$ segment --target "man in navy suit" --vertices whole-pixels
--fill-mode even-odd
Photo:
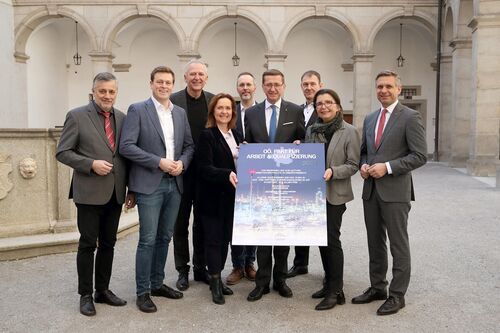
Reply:
[[[408,230],[408,216],[414,196],[413,182],[411,172],[426,163],[427,148],[424,128],[420,113],[401,104],[398,100],[402,87],[398,74],[391,71],[383,71],[376,76],[376,91],[378,100],[381,104],[380,108],[366,116],[363,127],[360,164],[360,173],[364,180],[363,193],[362,195],[370,261],[369,268],[371,286],[362,294],[352,299],[352,303],[357,304],[369,303],[375,300],[386,300],[377,311],[378,315],[394,314],[406,305],[404,297],[409,284],[411,269]],[[392,280],[389,286],[389,297],[387,297],[387,280],[388,258],[386,241],[389,237],[391,254],[393,259],[392,270]]]
[[[137,307],[144,312],[154,312],[157,310],[149,295],[178,299],[184,294],[163,284],[165,266],[169,245],[173,232],[183,190],[182,172],[188,168],[193,156],[194,148],[187,116],[184,110],[170,102],[169,98],[175,81],[174,73],[170,68],[162,66],[154,69],[150,75],[151,99],[130,105],[124,124],[120,144],[120,153],[132,162],[129,180],[129,187],[136,195],[139,214],[139,239],[136,255],[136,269]]]
[[[303,110],[297,105],[286,101],[282,99],[286,87],[283,73],[275,68],[264,72],[262,76],[262,86],[266,96],[266,100],[250,108],[245,115],[245,140],[249,143],[291,143],[305,138],[305,130]],[[248,301],[255,301],[259,299],[270,291],[269,286],[272,272],[273,276],[273,289],[277,290],[282,297],[292,297],[293,293],[286,284],[287,268],[288,246],[259,246],[257,250],[257,258],[258,268],[256,276],[256,287],[247,297]],[[273,250],[275,259],[274,270],[272,264]]]
[[[250,281],[254,281],[256,276],[256,271],[254,266],[256,251],[256,246],[251,246],[231,245],[231,257],[233,266],[233,270],[228,276],[226,280],[228,285],[233,285],[239,283],[244,276]],[[236,130],[244,140],[244,123],[246,110],[257,104],[254,98],[256,87],[254,76],[248,72],[243,72],[238,75],[236,87],[241,100],[236,107],[237,117]]]
[[[312,101],[317,91],[324,87],[320,75],[317,71],[312,70],[308,70],[301,76],[301,88],[305,98],[306,102],[302,105],[306,130],[311,124],[315,123],[318,117]],[[291,278],[299,275],[308,273],[309,251],[309,246],[295,246],[295,257],[293,261],[293,265],[289,271],[288,270],[287,278]]]

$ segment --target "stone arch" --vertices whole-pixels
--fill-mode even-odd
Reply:
[[[278,40],[277,45],[278,50],[282,50],[289,35],[293,28],[297,26],[301,22],[310,18],[328,18],[337,23],[341,25],[350,35],[352,39],[353,45],[353,51],[355,52],[360,49],[360,40],[359,33],[354,24],[345,16],[334,9],[330,9],[326,11],[326,15],[322,16],[317,16],[315,9],[308,9],[295,16],[295,17],[288,21],[288,23],[282,31]]]
[[[15,53],[21,55],[25,55],[27,42],[32,32],[42,23],[50,19],[57,18],[69,18],[75,21],[77,21],[80,27],[87,35],[92,49],[97,49],[97,44],[96,33],[83,16],[69,8],[63,7],[57,7],[57,11],[54,13],[49,12],[46,8],[42,8],[33,12],[24,19],[15,29]]]
[[[425,12],[419,10],[415,10],[412,15],[408,15],[404,9],[398,9],[384,15],[384,17],[377,21],[377,23],[372,27],[371,32],[367,39],[366,44],[367,50],[372,50],[375,38],[382,28],[390,21],[397,18],[413,18],[418,21],[422,23],[429,31],[433,36],[436,36],[437,28],[435,18],[429,14]]]
[[[473,18],[474,12],[472,0],[463,0],[459,2],[458,9],[456,20],[454,20],[456,29],[454,37],[463,37],[465,36],[470,37],[471,31],[468,25],[471,19]]]
[[[168,24],[172,29],[176,35],[178,40],[180,49],[184,49],[185,33],[180,24],[169,14],[156,7],[148,7],[147,13],[140,13],[137,8],[131,8],[122,12],[111,21],[105,29],[103,34],[101,50],[104,52],[112,52],[112,42],[118,33],[126,24],[139,17],[155,17]]]
[[[207,15],[200,19],[196,27],[192,32],[190,38],[188,42],[188,50],[193,51],[197,51],[199,43],[198,42],[201,35],[204,30],[211,25],[222,19],[230,17],[235,17],[234,15],[229,15],[226,9],[219,9],[211,12]],[[272,50],[274,48],[275,42],[271,31],[268,26],[263,19],[256,15],[252,12],[247,10],[238,8],[236,13],[236,17],[239,16],[247,19],[251,22],[257,26],[262,33],[266,41],[267,46],[268,50]]]

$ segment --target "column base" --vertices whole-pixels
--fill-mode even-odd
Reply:
[[[489,158],[479,158],[475,159],[471,159],[467,160],[467,172],[469,175],[481,177],[493,177],[497,175],[497,166],[499,163],[499,159]]]

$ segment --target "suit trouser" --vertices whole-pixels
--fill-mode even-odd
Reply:
[[[89,205],[76,203],[77,211],[77,223],[80,236],[77,254],[78,292],[81,295],[87,295],[92,294],[93,290],[94,260],[94,253],[97,246],[97,252],[95,256],[95,290],[100,291],[109,289],[109,284],[112,271],[112,266],[114,254],[114,248],[121,210],[121,205],[117,203],[114,191],[109,202],[103,205]]]
[[[293,261],[293,265],[299,267],[308,266],[309,258],[309,246],[295,246],[295,256]]]
[[[273,283],[278,284],[285,282],[287,274],[287,260],[289,252],[289,246],[258,246],[257,251],[257,258],[258,268],[256,276],[256,285],[262,287],[268,286],[271,279],[271,271],[273,276]],[[272,262],[273,254],[275,262],[273,267]]]
[[[389,295],[403,296],[406,292],[410,281],[411,263],[409,241],[407,229],[407,222],[408,216],[411,206],[409,202],[383,202],[374,187],[369,200],[363,200],[365,223],[367,231],[369,254],[370,260],[369,269],[370,273],[371,287],[380,290],[384,290],[388,284],[386,277],[388,266],[387,247],[386,243],[388,235],[390,245],[390,249],[393,259],[392,272],[393,278],[389,287]]]
[[[222,216],[208,216],[201,214],[200,220],[202,221],[205,232],[204,234],[205,238],[204,240],[207,266],[208,266],[208,271],[210,275],[219,275],[224,268],[228,252],[229,243],[232,237],[233,219],[233,209],[229,209],[230,205],[227,205],[228,209],[227,213]]]
[[[196,197],[196,165],[192,162],[187,171],[183,176],[183,181],[184,189],[174,230],[173,240],[174,244],[174,257],[176,270],[180,273],[182,272],[187,273],[190,267],[188,264],[190,260],[189,247],[189,221],[191,213],[191,206],[193,209],[193,261],[194,270],[204,270],[206,266],[204,250],[204,244],[203,227],[199,219],[198,207]]]
[[[337,293],[343,289],[343,275],[344,257],[340,237],[340,230],[342,222],[342,218],[343,214],[346,210],[346,204],[336,205],[327,204],[327,234],[328,246],[319,247],[325,275],[324,283],[327,291],[327,293]]]

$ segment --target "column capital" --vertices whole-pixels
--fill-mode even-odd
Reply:
[[[111,62],[115,57],[111,52],[104,52],[96,51],[92,51],[88,53],[88,54],[92,61],[107,61]]]
[[[201,57],[201,56],[198,52],[190,51],[185,51],[176,55],[179,57],[180,62],[184,63],[188,63],[190,60],[195,59],[200,59]]]
[[[500,27],[500,15],[498,14],[491,14],[489,15],[485,15],[475,16],[469,21],[468,26],[468,27],[472,29],[472,33],[480,27],[493,27],[497,28]]]
[[[375,54],[371,53],[356,53],[350,58],[355,62],[373,62],[373,58],[375,57]]]
[[[266,55],[265,53],[265,57],[268,61],[279,62],[285,62],[286,59],[288,55],[287,54],[279,53],[267,53]]]
[[[470,38],[456,38],[452,40],[451,40],[449,44],[449,45],[452,49],[452,52],[458,49],[471,49],[472,47],[472,39]]]
[[[14,55],[15,61],[19,63],[24,63],[25,65],[30,58],[26,53],[22,52],[15,52]]]

